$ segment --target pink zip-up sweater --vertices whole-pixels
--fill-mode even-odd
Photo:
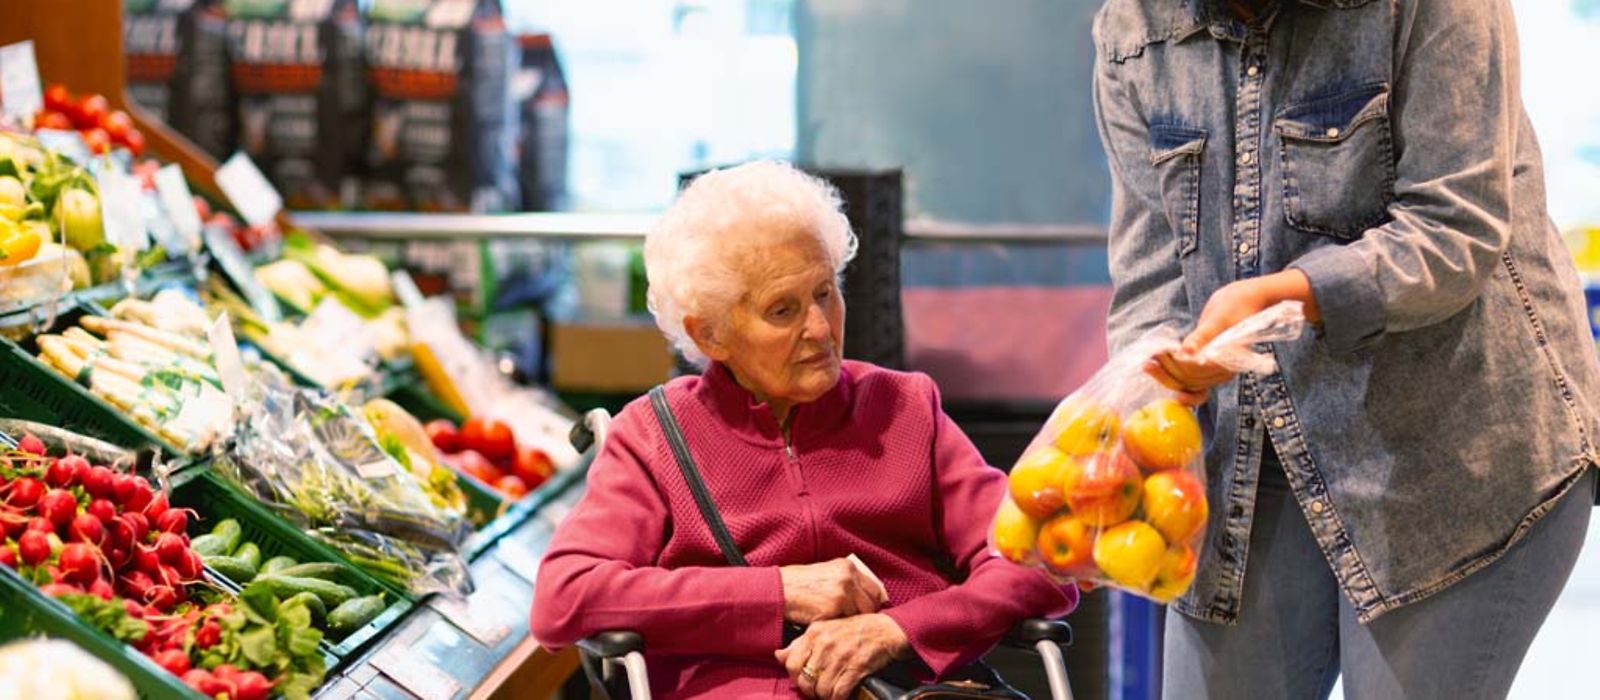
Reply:
[[[653,693],[663,698],[798,697],[799,691],[772,655],[782,644],[784,598],[778,567],[819,562],[856,554],[883,580],[891,601],[883,611],[898,623],[919,657],[939,675],[985,654],[1011,626],[1028,617],[1065,615],[1077,604],[1077,588],[1055,584],[1041,571],[1020,567],[991,554],[987,546],[988,527],[1007,486],[1002,472],[990,467],[942,408],[932,379],[846,360],[838,384],[821,399],[795,407],[788,448],[773,414],[718,364],[699,377],[678,378],[667,385],[667,396],[710,491],[749,568],[727,566],[670,451],[646,396],[632,402],[616,418],[601,452],[590,468],[586,495],[558,527],[538,573],[531,633],[546,647],[564,647],[601,630],[628,629],[643,634]],[[941,561],[960,575],[954,580],[940,573]]]

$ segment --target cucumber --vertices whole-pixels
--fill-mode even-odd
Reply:
[[[258,568],[258,573],[263,574],[277,573],[281,570],[289,568],[299,564],[294,558],[284,555],[281,555],[270,558]]]
[[[190,548],[202,557],[223,556],[228,554],[226,539],[216,534],[206,534],[194,538],[190,544]]]
[[[281,605],[290,605],[297,601],[303,601],[311,613],[314,624],[320,624],[327,618],[327,609],[321,599],[311,592],[301,592],[283,600]]]
[[[351,632],[364,626],[370,622],[386,609],[382,594],[351,599],[341,604],[327,614],[328,631],[341,634]]]
[[[232,556],[241,560],[249,564],[252,569],[258,569],[261,563],[261,553],[259,547],[253,542],[244,542],[233,552]]]
[[[255,580],[270,586],[275,595],[282,599],[304,592],[311,592],[321,599],[325,606],[334,608],[357,596],[357,592],[349,587],[318,578],[287,576],[280,572],[262,576]]]
[[[310,562],[299,564],[272,572],[284,576],[302,578],[313,578],[336,582],[347,574],[348,568],[341,564],[329,562]]]
[[[236,583],[247,583],[256,578],[257,574],[256,568],[246,561],[237,557],[221,555],[207,556],[202,555],[202,562]]]
[[[224,553],[231,553],[239,547],[242,537],[242,528],[236,519],[228,518],[222,520],[212,529],[211,534],[219,536],[225,544]]]

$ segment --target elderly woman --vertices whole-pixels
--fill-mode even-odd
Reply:
[[[691,185],[651,231],[644,246],[651,305],[659,326],[685,356],[705,368],[702,375],[670,381],[665,393],[718,508],[750,567],[727,567],[646,398],[634,401],[619,414],[590,472],[586,496],[559,526],[538,575],[531,630],[546,646],[564,646],[605,629],[634,629],[645,638],[652,690],[659,697],[849,697],[859,681],[897,659],[923,663],[937,676],[980,658],[1012,626],[1028,617],[1065,615],[1076,604],[1076,590],[993,556],[985,534],[1006,484],[943,411],[931,379],[841,359],[844,307],[838,284],[857,244],[832,187],[781,162],[758,162],[703,175]],[[784,623],[806,626],[804,634],[785,646]],[[848,562],[854,553],[883,584]]]

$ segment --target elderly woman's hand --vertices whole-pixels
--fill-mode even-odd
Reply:
[[[876,612],[882,600],[882,590],[876,583],[867,578],[845,557],[815,564],[779,567],[785,601],[784,620],[800,625],[807,625],[820,621]]]
[[[908,655],[911,650],[906,634],[893,619],[883,614],[870,614],[814,623],[787,647],[776,652],[776,657],[806,696],[826,700],[848,700],[860,682],[897,659]]]

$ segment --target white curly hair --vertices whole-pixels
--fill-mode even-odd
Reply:
[[[660,330],[687,360],[703,369],[709,361],[685,328],[684,318],[689,315],[708,320],[721,319],[743,293],[745,281],[737,267],[728,258],[729,238],[755,230],[805,231],[815,236],[838,277],[857,251],[857,238],[842,210],[842,200],[836,188],[821,178],[810,176],[784,161],[762,160],[705,173],[691,182],[647,233],[643,252],[648,284],[648,305]]]

